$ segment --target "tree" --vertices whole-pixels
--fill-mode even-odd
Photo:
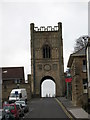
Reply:
[[[88,42],[88,40],[90,37],[88,35],[84,35],[82,36],[77,39],[76,39],[75,43],[74,52],[76,52],[86,46]]]

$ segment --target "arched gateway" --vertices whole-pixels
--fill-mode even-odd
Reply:
[[[40,86],[43,80],[47,78],[48,80],[48,78],[53,79],[56,85],[56,96],[63,96],[64,92],[64,72],[63,55],[63,48],[62,31],[62,23],[58,23],[58,26],[54,26],[54,28],[53,28],[50,26],[49,25],[46,29],[44,26],[39,28],[34,26],[34,23],[32,23],[30,24],[31,36],[31,87],[32,95],[36,96],[40,96],[41,94],[41,88]]]
[[[53,82],[55,85],[54,87],[56,87],[56,86],[55,80],[50,76],[46,76],[42,78],[40,82],[40,92],[41,98],[43,96],[42,91],[43,93],[42,88],[42,86],[43,82],[47,81],[51,82],[49,81],[53,81]],[[51,87],[50,83],[49,85],[48,83],[47,88],[45,88],[47,91],[46,95],[47,93],[47,97],[52,97],[48,94],[51,94],[47,92],[50,91]],[[53,91],[53,97],[57,96],[56,95],[56,90],[55,88],[52,89],[55,89],[55,91]],[[49,90],[48,91],[48,89],[49,89]],[[44,95],[44,97],[45,97],[45,96]]]

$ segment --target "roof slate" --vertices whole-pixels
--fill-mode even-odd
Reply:
[[[72,63],[74,57],[78,57],[85,56],[85,47],[76,52],[70,55],[68,62],[67,68],[68,67],[70,67]]]
[[[24,79],[24,67],[3,67],[2,70],[2,79],[15,79],[19,78],[20,79]]]
[[[85,47],[72,54],[70,55],[75,56],[80,56],[85,55]]]

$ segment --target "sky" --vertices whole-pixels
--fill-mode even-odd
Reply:
[[[51,26],[58,26],[58,22],[62,22],[62,27],[63,47],[64,67],[64,71],[66,71],[67,65],[68,60],[71,53],[73,52],[76,39],[83,35],[88,35],[88,0],[71,0],[73,1],[68,0],[64,1],[65,0],[1,0],[0,3],[0,67],[11,67],[24,66],[25,70],[25,79],[27,79],[27,74],[30,74],[31,72],[31,62],[30,33],[30,23],[34,23],[35,25],[35,27],[46,26],[44,27]]]

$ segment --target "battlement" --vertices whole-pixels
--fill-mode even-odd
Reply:
[[[45,26],[41,26],[40,28],[36,27],[34,27],[34,31],[58,31],[58,26],[53,26],[55,27],[49,26],[48,25],[45,29]]]

